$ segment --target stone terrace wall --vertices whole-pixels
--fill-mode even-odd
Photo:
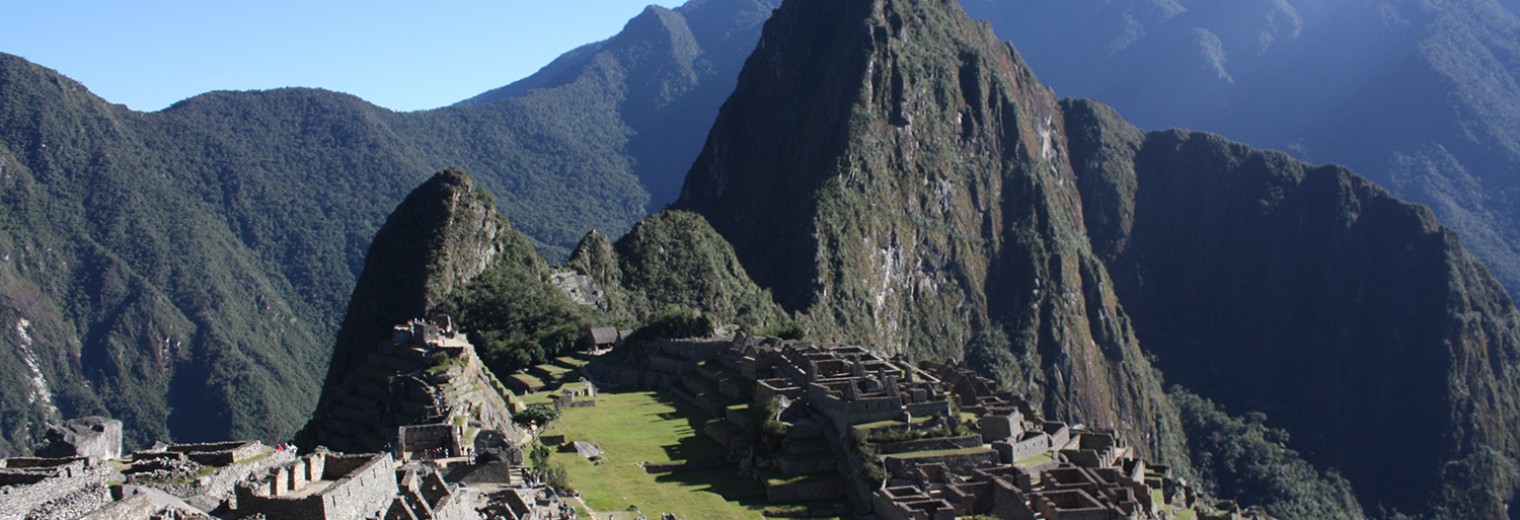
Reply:
[[[31,518],[76,518],[105,506],[112,500],[106,482],[120,474],[101,466],[92,466],[82,461],[75,461],[61,467],[53,468],[53,475],[30,484],[0,487],[0,520],[19,520]]]
[[[215,466],[225,466],[246,460],[263,452],[266,446],[257,441],[239,441],[233,442],[186,444],[177,444],[165,448],[165,452],[182,453],[186,458],[201,464]]]

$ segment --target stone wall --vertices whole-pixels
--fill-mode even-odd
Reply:
[[[239,441],[233,442],[182,444],[171,445],[163,450],[168,453],[181,453],[188,459],[204,465],[215,466],[228,466],[248,459],[264,452],[266,448],[263,444],[257,441]]]
[[[277,468],[257,482],[240,485],[237,490],[237,509],[240,516],[263,514],[271,518],[310,519],[337,518],[364,518],[384,511],[397,493],[394,460],[387,454],[342,455],[333,453],[318,452]],[[319,474],[321,480],[333,481],[323,492],[297,498],[290,495]]]
[[[802,388],[790,385],[787,381],[780,379],[762,379],[756,381],[756,386],[754,396],[754,402],[759,403],[764,403],[776,398],[783,396],[794,401],[806,395],[806,390]]]
[[[451,424],[430,424],[426,425],[403,426],[398,429],[398,443],[403,459],[414,458],[421,455],[414,455],[429,450],[445,451],[451,456],[456,456],[462,453],[462,442],[461,433],[458,427]]]
[[[911,470],[914,466],[929,464],[943,464],[956,473],[970,473],[972,469],[997,465],[999,461],[999,454],[991,449],[933,456],[908,457],[886,456],[884,463],[886,470],[896,478],[911,478]]]
[[[65,464],[49,468],[38,468],[33,470],[17,469],[9,471],[16,474],[33,472],[44,477],[27,484],[0,486],[0,520],[18,520],[34,518],[77,518],[107,505],[112,499],[106,482],[121,476],[105,466],[94,465],[84,460],[75,459]]]
[[[838,480],[805,480],[801,482],[789,484],[773,485],[768,483],[765,487],[767,501],[774,503],[800,502],[837,499],[844,495],[843,483]]]
[[[95,416],[74,419],[49,428],[44,437],[44,444],[36,450],[37,454],[44,457],[65,457],[80,456],[98,459],[113,459],[120,458],[122,454],[122,422],[118,420]]]
[[[884,455],[896,454],[910,452],[971,448],[983,445],[979,436],[971,435],[969,436],[947,437],[875,444],[878,453]]]
[[[1049,436],[1052,449],[1057,450],[1063,449],[1070,441],[1071,433],[1066,424],[1058,422],[1049,421],[1042,423],[1042,430]]]
[[[1031,432],[1022,439],[1016,442],[999,442],[993,443],[993,447],[998,450],[1004,463],[1015,463],[1050,451],[1050,438],[1043,433]]]

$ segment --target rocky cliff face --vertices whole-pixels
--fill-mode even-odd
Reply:
[[[1126,124],[1109,108],[1081,100],[1065,106],[1073,163],[1077,165],[1089,232],[1115,278],[1117,291],[1132,315],[1139,335],[1171,379],[1239,410],[1260,410],[1293,433],[1293,445],[1322,467],[1340,468],[1366,504],[1417,513],[1443,494],[1442,483],[1470,489],[1474,484],[1449,473],[1467,457],[1493,450],[1515,454],[1520,446],[1515,427],[1520,419],[1520,318],[1502,287],[1425,208],[1407,204],[1341,167],[1309,167],[1282,154],[1256,151],[1212,135],[1176,131],[1145,134]],[[1502,503],[1479,498],[1434,501],[1448,515],[1490,516],[1502,510]]]
[[[303,434],[309,438],[319,437],[325,426],[322,420],[335,414],[347,392],[343,390],[344,383],[371,363],[370,357],[385,345],[393,326],[430,314],[448,295],[492,267],[541,272],[546,268],[524,235],[511,228],[497,212],[491,195],[474,187],[469,175],[460,170],[441,171],[407,196],[375,236],[338,337],[314,418]]]
[[[996,39],[987,26],[970,21],[954,2],[936,0],[848,1],[795,0],[785,3],[769,22],[691,172],[677,206],[702,213],[730,242],[750,273],[788,309],[803,312],[811,333],[821,339],[851,341],[920,357],[957,357],[976,329],[1003,327],[1030,368],[1018,376],[1017,386],[1042,397],[1051,415],[1129,430],[1152,457],[1180,457],[1175,419],[1160,390],[1160,379],[1143,356],[1105,268],[1088,243],[1075,176],[1068,161],[1060,106],[1011,48]]]

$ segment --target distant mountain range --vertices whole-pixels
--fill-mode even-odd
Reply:
[[[693,1],[677,11],[650,6],[615,38],[581,47],[520,83],[441,109],[397,114],[344,94],[308,89],[206,93],[153,113],[135,112],[98,98],[73,80],[14,56],[0,55],[0,281],[0,345],[18,354],[0,368],[0,452],[15,453],[57,418],[104,412],[125,420],[128,445],[229,438],[286,438],[305,421],[315,403],[334,336],[372,238],[385,216],[407,191],[444,166],[466,167],[497,196],[498,207],[547,257],[561,262],[590,228],[619,236],[651,210],[651,192],[672,200],[689,162],[674,152],[685,146],[694,156],[708,123],[690,125],[676,114],[711,121],[774,3],[763,0]]]
[[[1144,129],[1184,128],[1214,132],[1257,146],[1286,151],[1307,162],[1345,164],[1401,197],[1430,206],[1514,293],[1520,288],[1520,23],[1514,1],[1472,0],[1250,0],[1226,3],[1191,0],[1081,0],[1062,2],[1023,0],[964,0],[969,15],[991,21],[1002,38],[1012,40],[1043,80],[1063,96],[1096,98],[1110,105]]]

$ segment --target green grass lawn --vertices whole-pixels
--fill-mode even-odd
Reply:
[[[561,356],[553,360],[554,363],[566,366],[578,368],[586,365],[589,363],[587,360],[571,356]]]
[[[775,470],[767,470],[761,474],[771,486],[777,486],[807,482],[818,482],[837,481],[842,480],[842,476],[838,473],[826,473],[795,475],[787,475]]]
[[[583,390],[587,384],[581,381],[576,383],[568,383],[553,391],[544,391],[536,392],[522,396],[519,399],[525,404],[534,404],[538,403],[547,404],[551,404],[551,397],[567,389],[578,391]]]
[[[982,447],[973,447],[971,448],[950,449],[938,450],[909,452],[887,455],[888,458],[907,459],[919,458],[950,455],[963,455],[984,453],[988,453],[994,451],[990,448]]]
[[[517,381],[523,384],[529,388],[538,389],[544,387],[547,383],[539,377],[535,375],[527,373],[511,374],[509,378]]]
[[[683,518],[758,518],[766,505],[763,500],[727,501],[720,494],[728,491],[760,489],[760,482],[736,477],[734,468],[726,467],[712,470],[652,475],[637,466],[640,461],[662,463],[723,457],[727,451],[698,431],[707,416],[688,403],[649,392],[600,392],[596,407],[567,409],[550,428],[553,433],[564,433],[569,441],[582,440],[597,443],[606,453],[603,464],[593,464],[571,453],[554,453],[553,458],[566,467],[573,486],[582,493],[582,498],[604,519],[608,513],[626,512],[631,504],[649,518],[659,518],[660,512],[672,512]]]
[[[1053,452],[1046,452],[1041,454],[1021,460],[1015,462],[1015,465],[1024,468],[1032,468],[1038,465],[1054,461]]]
[[[1152,495],[1153,502],[1158,505],[1161,510],[1170,514],[1175,520],[1193,520],[1196,516],[1196,512],[1190,508],[1181,508],[1168,504],[1163,503],[1162,490],[1152,488]]]

